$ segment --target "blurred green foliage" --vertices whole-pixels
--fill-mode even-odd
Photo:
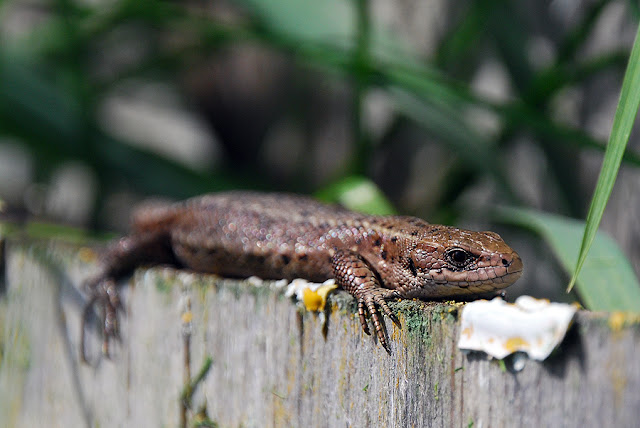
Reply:
[[[586,308],[599,311],[625,311],[640,312],[640,285],[631,265],[613,239],[599,231],[594,237],[592,249],[576,279],[576,288],[581,301]],[[576,272],[577,263],[581,240],[584,230],[584,222],[528,209],[498,208],[495,214],[504,221],[530,229],[544,238],[567,273]]]
[[[558,146],[604,151],[605,143],[550,117],[548,103],[561,89],[585,81],[604,70],[624,68],[628,52],[608,52],[599,57],[582,61],[577,54],[587,39],[598,16],[607,2],[596,2],[560,45],[555,63],[542,70],[534,69],[522,48],[530,35],[519,17],[511,2],[489,1],[473,2],[442,40],[436,56],[427,64],[380,26],[370,21],[367,1],[339,1],[247,0],[239,2],[247,18],[234,25],[208,17],[196,8],[170,2],[120,0],[101,7],[61,0],[51,2],[48,19],[17,43],[0,47],[0,133],[19,137],[34,154],[41,180],[63,160],[78,159],[93,167],[98,177],[101,196],[122,182],[144,194],[160,194],[179,197],[230,187],[261,187],[262,178],[238,176],[227,170],[195,172],[172,160],[132,146],[105,134],[96,121],[96,108],[110,90],[123,79],[138,76],[165,79],[190,65],[186,59],[243,43],[257,43],[291,55],[295,60],[350,79],[358,89],[353,95],[357,107],[363,91],[376,86],[392,93],[400,113],[424,127],[437,141],[451,148],[461,166],[455,171],[466,179],[454,181],[444,204],[452,202],[480,176],[494,177],[511,200],[517,202],[519,193],[511,188],[499,152],[518,133],[529,133],[539,142],[558,178],[568,168],[558,156]],[[516,97],[498,103],[473,93],[466,82],[479,59],[470,60],[479,44],[491,43],[504,60],[510,79],[515,83]],[[146,39],[147,51],[127,67],[120,67],[116,75],[101,75],[91,68],[100,48],[113,33],[133,25]],[[368,174],[373,142],[364,134],[356,107],[353,126],[357,144],[348,174]],[[470,107],[487,110],[499,118],[502,131],[490,141],[459,113]],[[584,206],[574,191],[576,177],[556,181],[573,216],[583,214]],[[168,48],[159,41],[174,31],[185,39],[179,47]],[[627,153],[625,161],[640,166],[638,157]]]
[[[513,188],[502,153],[523,134],[535,141],[547,162],[555,193],[561,195],[560,214],[574,217],[584,216],[585,206],[575,168],[575,155],[580,151],[604,152],[606,143],[555,117],[550,104],[565,89],[581,85],[607,71],[623,72],[630,52],[618,49],[587,58],[580,55],[609,1],[586,2],[581,18],[558,39],[553,60],[544,67],[534,66],[526,51],[535,32],[517,3],[495,0],[461,3],[456,21],[448,24],[434,56],[426,60],[373,19],[368,0],[243,0],[235,3],[243,18],[231,21],[212,17],[197,3],[138,0],[116,0],[107,4],[58,0],[42,3],[47,19],[16,41],[0,44],[0,136],[10,136],[25,144],[34,158],[38,181],[46,182],[60,163],[77,159],[93,169],[98,185],[94,207],[94,227],[108,195],[124,187],[137,192],[181,198],[209,191],[236,188],[311,190],[297,181],[277,184],[249,168],[241,170],[221,166],[209,171],[195,170],[162,155],[134,146],[107,133],[99,126],[98,110],[106,95],[123,80],[136,77],[169,80],[208,55],[246,43],[257,44],[289,56],[304,69],[310,68],[340,78],[352,85],[352,160],[336,179],[339,184],[371,176],[374,150],[380,145],[363,127],[363,99],[372,87],[391,95],[399,120],[416,124],[454,155],[439,202],[443,209],[435,218],[447,218],[462,195],[479,180],[493,180],[503,203],[523,205],[518,189]],[[498,56],[514,89],[509,99],[497,101],[472,91],[470,81],[488,48]],[[132,42],[143,42],[145,49],[136,60],[117,68],[116,74],[96,72],[94,63],[116,32],[131,28]],[[497,118],[498,132],[490,137],[461,113],[473,108]],[[640,167],[640,156],[626,151],[622,161]],[[334,190],[345,185],[328,185],[321,195],[340,201]],[[380,202],[367,210],[390,212],[386,199],[375,197]],[[627,1],[636,21],[640,13],[636,3]],[[6,0],[0,4],[0,13],[16,3]],[[168,35],[176,36],[178,43],[165,43]]]

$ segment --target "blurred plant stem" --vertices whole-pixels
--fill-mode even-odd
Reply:
[[[349,170],[355,175],[367,175],[372,151],[371,142],[366,132],[363,121],[364,100],[369,84],[370,66],[371,60],[369,56],[371,32],[369,0],[351,0],[355,3],[356,11],[356,48],[353,58],[352,84],[353,98],[353,121],[352,126],[355,151],[354,149]]]

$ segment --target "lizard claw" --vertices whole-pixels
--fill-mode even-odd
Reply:
[[[81,360],[86,363],[88,362],[86,353],[85,338],[85,332],[88,319],[96,303],[100,308],[100,312],[103,338],[102,349],[102,354],[109,358],[109,342],[111,338],[120,339],[119,325],[118,320],[118,311],[122,309],[122,304],[117,289],[116,283],[111,279],[103,279],[99,279],[88,282],[86,287],[90,297],[84,308],[81,321],[80,354]]]
[[[401,324],[397,316],[391,311],[386,302],[386,300],[400,298],[399,293],[395,290],[388,290],[382,295],[380,299],[375,301],[383,308],[383,310],[385,313],[392,321],[397,327],[401,327]]]
[[[382,310],[396,325],[400,326],[399,320],[391,310],[387,304],[386,299],[398,297],[396,290],[389,290],[377,289],[373,290],[369,289],[358,298],[358,312],[363,330],[366,334],[370,334],[368,325],[365,318],[365,310],[369,313],[373,321],[377,336],[380,343],[389,354],[391,352],[387,341],[383,322],[381,319],[377,306],[379,306]]]
[[[361,325],[363,330],[365,334],[369,335],[371,334],[369,328],[366,318],[366,309],[365,305],[364,300],[360,299],[358,301],[358,312]]]

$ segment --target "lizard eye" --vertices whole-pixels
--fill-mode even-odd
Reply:
[[[471,254],[464,250],[457,248],[449,250],[446,254],[446,258],[453,266],[458,267],[463,267],[467,265],[473,257]]]

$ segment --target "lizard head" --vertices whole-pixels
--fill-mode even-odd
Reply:
[[[423,223],[409,232],[401,245],[404,249],[400,251],[401,257],[398,261],[402,272],[398,272],[408,286],[402,287],[406,297],[418,297],[451,296],[467,294],[483,293],[504,288],[512,284],[522,275],[523,263],[517,252],[507,245],[499,235],[493,232],[477,232],[445,226],[433,225]]]

